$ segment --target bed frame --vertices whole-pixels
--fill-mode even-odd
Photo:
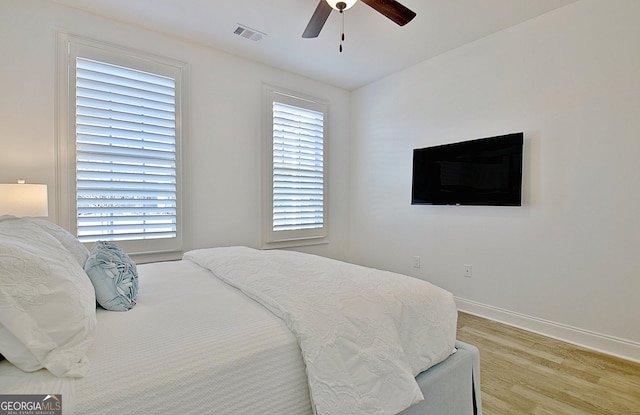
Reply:
[[[457,340],[456,344],[457,352],[452,355],[444,361],[417,376],[416,379],[425,397],[424,401],[405,410],[399,415],[461,415],[471,414],[482,415],[479,381],[479,372],[480,368],[479,351],[475,346]]]

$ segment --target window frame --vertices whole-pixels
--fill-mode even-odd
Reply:
[[[261,184],[262,212],[261,218],[262,222],[262,249],[283,248],[323,244],[329,243],[329,197],[328,167],[329,141],[328,136],[329,106],[327,102],[317,98],[269,85],[263,85],[263,112],[262,155],[262,180]],[[280,103],[323,113],[323,222],[322,227],[310,229],[301,229],[293,231],[274,231],[273,208],[274,195],[273,188],[273,175],[274,171],[273,158],[274,151],[273,142],[273,102]]]
[[[176,192],[176,238],[145,239],[118,241],[116,243],[138,262],[144,262],[180,258],[184,248],[183,192],[182,151],[184,117],[186,97],[186,83],[187,65],[181,62],[65,33],[59,32],[57,36],[57,91],[56,118],[58,123],[56,141],[57,164],[56,189],[55,194],[57,209],[56,222],[73,234],[77,235],[76,186],[76,99],[76,56],[170,77],[175,80],[175,122]]]

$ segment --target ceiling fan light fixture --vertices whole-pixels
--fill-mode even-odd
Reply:
[[[352,7],[357,1],[358,0],[325,0],[332,8],[339,11],[343,11],[348,9]]]
[[[318,4],[309,22],[302,35],[303,38],[317,38],[325,23],[333,10],[337,10],[341,13],[354,5],[358,0],[344,0],[340,1],[334,0],[318,0]],[[362,0],[363,3],[380,13],[400,26],[403,26],[410,22],[417,14],[395,0]],[[342,14],[343,22],[343,33],[344,31],[344,14]]]

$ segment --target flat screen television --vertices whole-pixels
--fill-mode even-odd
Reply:
[[[521,206],[523,143],[524,134],[521,132],[498,136],[417,149],[413,150],[412,192],[411,203],[415,205],[473,205],[496,206]]]

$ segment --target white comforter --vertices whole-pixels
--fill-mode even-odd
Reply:
[[[210,270],[219,278],[242,291],[284,320],[298,340],[306,367],[312,403],[317,414],[395,414],[424,399],[414,378],[417,374],[445,359],[454,349],[457,313],[452,294],[423,280],[310,255],[287,251],[260,251],[242,247],[228,247],[190,251],[184,257]]]

